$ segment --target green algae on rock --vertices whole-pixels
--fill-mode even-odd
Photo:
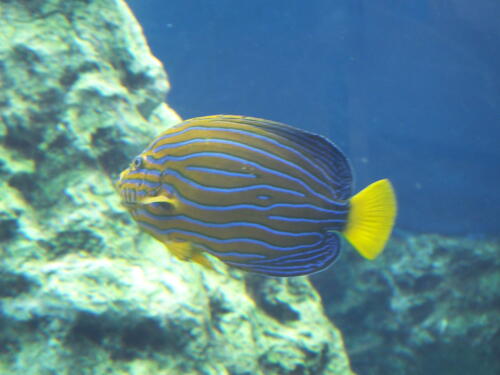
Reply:
[[[333,273],[324,273],[316,275],[313,280],[323,294],[328,314],[343,331],[354,369],[362,373],[380,374],[395,373],[408,373],[409,367],[414,375],[437,373],[458,373],[497,374],[500,370],[498,351],[500,344],[500,283],[499,262],[500,241],[492,239],[465,237],[452,237],[425,234],[417,235],[406,233],[393,239],[383,257],[375,263],[360,262],[356,257],[346,253],[345,258],[346,266]],[[337,286],[334,290],[330,287],[333,283]]]
[[[292,280],[263,279],[236,271],[207,272],[198,266],[173,259],[156,241],[141,233],[121,206],[113,185],[114,176],[156,134],[180,119],[163,101],[169,88],[166,75],[161,65],[150,53],[139,26],[123,1],[115,0],[0,1],[0,47],[0,190],[0,374],[27,374],[107,374],[229,374],[307,374],[322,375],[351,373],[340,333],[325,317],[318,295],[305,277]]]

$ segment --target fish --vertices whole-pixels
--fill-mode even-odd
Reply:
[[[395,192],[389,179],[378,180],[353,196],[353,176],[349,160],[338,147],[325,137],[284,124],[260,118],[232,115],[215,115],[193,118],[182,122],[164,131],[145,148],[120,175],[116,185],[121,201],[141,228],[162,243],[177,259],[193,261],[207,268],[213,268],[210,258],[214,256],[229,266],[269,276],[284,277],[307,275],[324,270],[339,257],[343,237],[365,258],[373,260],[381,253],[391,234],[397,211]]]

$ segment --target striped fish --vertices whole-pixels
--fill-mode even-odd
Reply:
[[[124,204],[141,227],[161,242],[178,258],[196,262],[210,268],[209,253],[231,266],[249,271],[272,276],[295,276],[313,273],[328,267],[339,255],[341,234],[366,258],[373,259],[381,252],[391,232],[396,212],[396,202],[393,190],[388,180],[379,180],[352,197],[352,174],[348,160],[338,148],[324,137],[268,120],[240,116],[218,115],[190,119],[160,134],[120,175],[117,187]]]

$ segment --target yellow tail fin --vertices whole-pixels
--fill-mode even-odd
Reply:
[[[397,206],[396,197],[392,185],[388,179],[383,179],[373,183],[352,197],[350,201],[350,208],[347,225],[343,233],[346,238],[362,256],[368,259],[375,259],[383,250],[392,230],[397,210]]]

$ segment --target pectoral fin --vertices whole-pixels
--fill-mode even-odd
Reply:
[[[194,249],[192,244],[187,241],[169,241],[165,243],[165,245],[168,251],[169,251],[177,258],[184,261],[188,261],[189,260],[201,265],[208,269],[214,269],[210,261],[203,253],[198,250]]]

